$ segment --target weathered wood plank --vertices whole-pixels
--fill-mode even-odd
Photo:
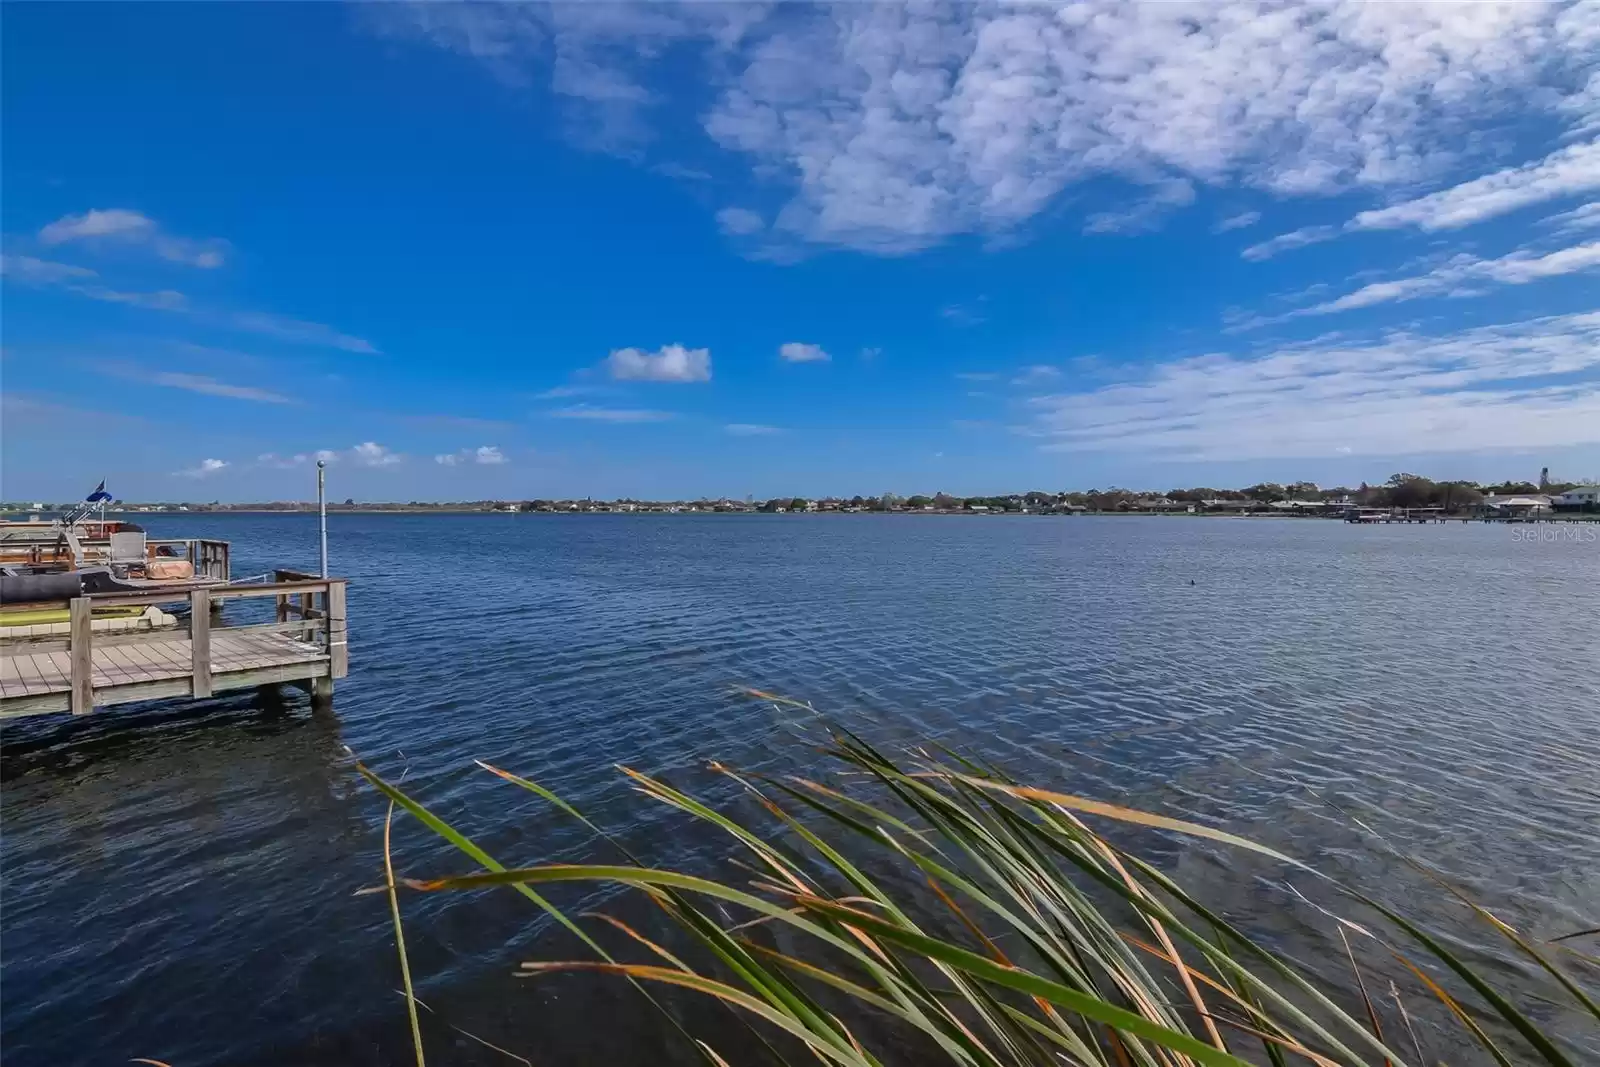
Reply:
[[[110,667],[116,668],[120,673],[127,674],[139,673],[140,663],[126,650],[120,647],[98,647],[95,649],[97,661],[102,661]]]
[[[206,588],[192,590],[190,597],[191,616],[190,623],[192,692],[197,699],[212,696],[211,671],[210,610],[210,593]]]
[[[69,611],[71,672],[71,684],[70,711],[76,715],[89,714],[93,709],[92,609],[90,601],[83,597],[75,597],[70,603]]]
[[[109,631],[94,630],[94,644],[95,648],[169,640],[174,636],[181,635],[182,631],[176,625],[158,629]],[[9,654],[11,650],[31,652],[64,652],[69,650],[70,640],[67,634],[53,636],[7,637],[0,646]]]
[[[43,670],[33,654],[16,657],[16,663],[25,687],[29,692],[35,693],[48,691]]]

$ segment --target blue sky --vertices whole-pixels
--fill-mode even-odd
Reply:
[[[1600,475],[1600,17],[1594,6],[1266,7],[1224,3],[1101,7],[313,5],[7,5],[3,53],[3,332],[0,496],[67,499],[100,480],[125,499],[245,500],[307,497],[320,453],[340,499],[442,499],[914,492],[1379,480],[1397,470],[1476,478]]]

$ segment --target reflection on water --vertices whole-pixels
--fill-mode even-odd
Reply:
[[[556,788],[652,860],[715,867],[726,844],[626,791],[609,765],[629,762],[733,804],[729,787],[698,770],[707,757],[766,772],[807,768],[813,755],[787,740],[783,714],[732,692],[741,683],[805,698],[884,745],[937,740],[1040,780],[1241,830],[1459,931],[1463,949],[1512,974],[1500,948],[1354,826],[1354,818],[1440,869],[1484,903],[1543,938],[1595,923],[1600,913],[1600,674],[1594,545],[1514,545],[1503,527],[1364,527],[1272,520],[335,516],[334,567],[351,577],[352,674],[336,694],[337,721],[312,716],[297,696],[279,713],[238,697],[194,710],[169,706],[9,725],[4,732],[3,1039],[9,1063],[63,1063],[151,1056],[177,1064],[403,1062],[409,1054],[382,898],[351,894],[380,880],[383,806],[356,782],[344,745],[396,776],[503,860],[524,862],[601,856],[587,838],[532,797],[487,778],[471,760],[493,760]],[[527,984],[506,977],[531,952],[575,952],[509,894],[405,900],[412,959],[450,1062],[507,1062],[446,1027],[454,1024],[539,1061],[659,1062],[667,1037],[624,985],[574,978]],[[1342,983],[1328,923],[1311,908],[1283,909],[1285,874],[1252,859],[1158,841],[1165,861],[1236,917]],[[191,516],[169,531],[232,539],[240,574],[308,561],[316,542],[308,517]],[[414,825],[396,824],[400,864],[415,873],[462,870],[463,862]]]

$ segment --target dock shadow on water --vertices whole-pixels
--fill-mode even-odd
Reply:
[[[137,1056],[158,1035],[169,1035],[178,1050],[227,1049],[238,1040],[239,1016],[212,1009],[222,996],[255,1025],[299,1026],[304,1021],[292,992],[309,984],[328,990],[360,986],[371,969],[304,935],[307,930],[366,925],[371,910],[349,900],[349,885],[371,873],[360,869],[367,827],[336,717],[312,711],[304,696],[248,693],[181,705],[138,705],[83,719],[52,717],[8,723],[0,735],[5,827],[5,1050],[8,1063],[85,1062],[86,1047],[100,1059],[112,1048]],[[287,868],[299,871],[294,889],[282,876]]]

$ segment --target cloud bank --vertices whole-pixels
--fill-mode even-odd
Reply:
[[[1038,213],[1066,188],[1106,175],[1128,182],[1133,206],[1100,215],[1100,229],[1139,224],[1140,212],[1177,203],[1192,184],[1248,187],[1287,197],[1397,188],[1455,173],[1496,144],[1483,131],[1525,119],[1564,127],[1576,135],[1600,127],[1600,33],[1592,4],[1276,4],[1238,0],[1200,5],[1106,3],[1057,5],[551,5],[382,5],[365,16],[383,33],[420,39],[476,58],[509,84],[544,85],[569,104],[596,146],[642,159],[673,96],[659,59],[695,49],[713,90],[710,105],[694,105],[710,141],[745,157],[770,193],[771,207],[758,213],[743,202],[720,220],[729,232],[754,232],[756,220],[789,239],[891,254],[925,247],[958,232],[1003,232]],[[1556,154],[1544,163],[1418,207],[1420,217],[1445,226],[1569,177],[1582,163]]]
[[[1432,337],[1398,331],[1367,343],[1328,341],[1283,348],[1258,358],[1207,354],[1155,367],[1129,380],[1087,391],[1038,396],[1029,401],[1030,418],[1018,429],[1051,451],[1127,452],[1168,460],[1292,459],[1353,455],[1402,455],[1552,447],[1600,442],[1600,312],[1535,319]]]

